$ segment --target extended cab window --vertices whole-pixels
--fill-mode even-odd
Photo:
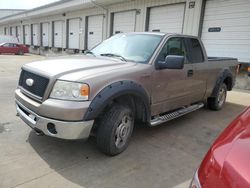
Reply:
[[[186,39],[188,43],[189,53],[188,59],[190,62],[191,63],[199,63],[204,62],[204,57],[203,53],[199,40],[194,38],[188,38]]]
[[[170,38],[166,43],[163,48],[158,57],[157,59],[158,63],[159,61],[164,62],[166,57],[169,55],[175,55],[182,56],[186,57],[186,51],[184,43],[183,38]]]

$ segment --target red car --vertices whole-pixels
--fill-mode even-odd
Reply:
[[[29,51],[28,47],[25,46],[25,45],[13,43],[4,43],[0,44],[0,54],[5,53],[13,53],[19,55],[23,55],[24,53],[28,53]]]
[[[250,188],[250,107],[249,107],[237,117],[223,132],[217,139],[211,147],[202,162],[193,179],[190,188]]]

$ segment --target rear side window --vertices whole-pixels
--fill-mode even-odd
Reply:
[[[190,63],[199,63],[204,62],[204,57],[203,53],[199,40],[198,40],[194,38],[189,38],[187,39],[186,39],[188,43],[189,53],[188,58]]]

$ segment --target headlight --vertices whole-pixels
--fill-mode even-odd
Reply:
[[[57,80],[50,95],[50,98],[58,99],[67,100],[79,101],[88,100],[90,90],[88,85],[86,84],[74,82]]]
[[[200,182],[198,176],[198,170],[197,170],[191,182],[190,187],[191,188],[201,188]]]

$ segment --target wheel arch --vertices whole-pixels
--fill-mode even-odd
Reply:
[[[115,102],[121,103],[123,104],[132,105],[132,106],[137,118],[140,119],[145,122],[149,122],[150,120],[151,115],[150,106],[150,99],[147,93],[143,87],[139,84],[129,80],[125,80],[121,81],[115,82],[107,86],[103,89],[95,96],[83,118],[86,122],[88,120],[92,120],[97,118],[101,115],[103,111]]]
[[[227,87],[228,92],[229,91],[232,90],[233,86],[234,86],[234,82],[233,75],[229,69],[228,68],[226,69],[221,70],[221,72],[220,72],[215,84],[214,88],[212,92],[211,97],[215,97],[216,95],[216,91],[217,93],[218,89],[222,83],[225,83]]]

